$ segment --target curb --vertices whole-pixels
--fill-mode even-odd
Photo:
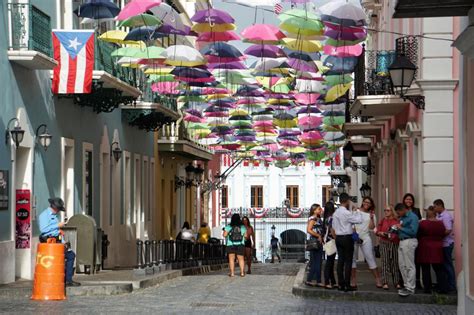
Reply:
[[[229,264],[222,264],[218,265],[208,265],[196,267],[192,267],[179,270],[174,270],[148,278],[139,280],[123,281],[80,281],[83,285],[79,287],[66,287],[66,297],[79,296],[104,296],[117,295],[131,293],[138,290],[152,287],[165,282],[169,280],[184,276],[190,276],[203,274],[227,268]],[[32,293],[32,289],[31,285],[26,286],[5,288],[0,288],[0,297],[15,298],[30,298]]]
[[[343,292],[335,290],[330,290],[315,288],[311,288],[304,285],[305,270],[306,266],[302,266],[298,272],[293,285],[292,291],[293,295],[309,298],[316,298],[329,300],[346,301],[372,301],[379,302],[381,301],[395,303],[435,304],[444,305],[457,305],[457,296],[431,294],[416,294],[406,297],[401,297],[397,294],[393,292],[356,291],[347,292]]]

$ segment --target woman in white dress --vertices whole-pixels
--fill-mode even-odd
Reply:
[[[360,249],[374,277],[377,288],[382,288],[380,273],[377,266],[374,253],[372,239],[369,231],[374,231],[376,219],[374,214],[375,210],[375,206],[371,197],[364,197],[362,204],[359,210],[362,218],[362,223],[354,225],[355,230],[358,234],[360,240],[355,243],[355,246],[353,259],[351,279],[351,285],[355,290],[357,287],[357,281],[356,277],[357,271],[357,261],[359,250]]]

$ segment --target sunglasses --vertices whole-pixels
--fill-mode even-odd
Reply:
[[[391,212],[393,210],[389,209],[384,209],[384,212]]]

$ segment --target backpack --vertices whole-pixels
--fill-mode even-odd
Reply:
[[[273,249],[277,249],[278,247],[278,240],[277,238],[273,238],[271,241],[271,246]]]
[[[243,237],[240,226],[234,226],[231,229],[230,233],[229,231],[229,239],[232,243],[236,244],[237,243],[242,243],[243,239]]]

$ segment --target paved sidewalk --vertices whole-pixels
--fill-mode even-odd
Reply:
[[[76,287],[66,287],[66,293],[68,297],[75,296],[84,296],[115,295],[129,293],[135,290],[151,287],[172,279],[186,275],[201,274],[228,267],[225,263],[224,265],[209,265],[176,270],[164,270],[147,275],[141,275],[133,270],[103,270],[98,273],[89,275],[79,274],[74,276],[74,280],[80,282],[82,286]],[[0,296],[7,297],[18,297],[29,298],[32,293],[32,281],[26,280],[21,280],[10,284],[0,285]]]
[[[281,263],[283,264],[254,264],[252,275],[247,275],[243,278],[239,277],[229,278],[227,269],[199,275],[178,277],[146,289],[134,291],[130,294],[111,296],[72,296],[66,301],[52,302],[43,302],[33,301],[19,297],[8,298],[0,296],[0,313],[29,314],[61,314],[65,313],[90,314],[177,314],[181,315],[188,314],[292,314],[345,315],[349,314],[372,315],[398,315],[402,314],[417,315],[456,315],[456,307],[449,305],[435,305],[358,301],[307,299],[292,295],[292,290],[296,275],[302,264]]]
[[[307,274],[305,266],[301,266],[295,281],[292,291],[295,295],[306,297],[314,297],[322,299],[356,301],[379,301],[399,303],[441,304],[452,305],[457,305],[457,295],[426,294],[419,292],[408,297],[399,297],[397,289],[392,286],[389,290],[378,289],[375,285],[375,281],[371,273],[366,264],[358,264],[357,274],[358,290],[349,292],[342,292],[335,289],[331,290],[320,288],[311,287],[304,284]],[[336,269],[335,271],[336,280],[337,278]]]

